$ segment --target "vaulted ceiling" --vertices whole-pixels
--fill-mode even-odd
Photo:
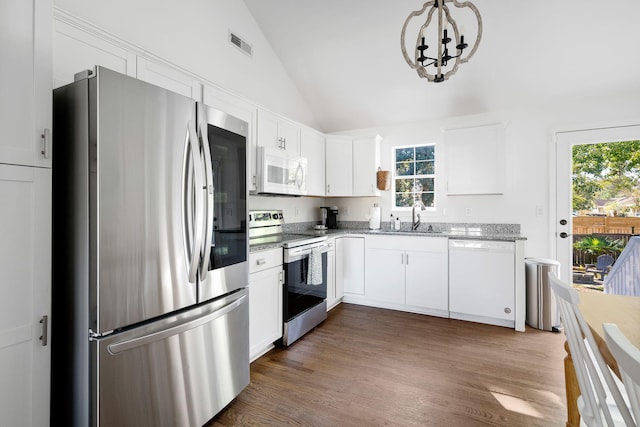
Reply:
[[[243,0],[287,70],[324,131],[331,132],[517,108],[539,108],[565,102],[577,103],[632,91],[640,94],[640,2],[636,0],[508,0],[472,0],[482,15],[484,29],[483,38],[476,54],[446,82],[432,83],[420,78],[406,63],[400,48],[400,33],[405,20],[411,12],[422,7],[422,0]]]

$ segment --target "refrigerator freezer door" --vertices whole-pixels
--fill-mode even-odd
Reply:
[[[159,322],[153,323],[94,342],[93,350],[97,355],[99,393],[92,404],[97,405],[97,417],[101,426],[154,426],[199,426],[204,424],[230,402],[249,382],[249,336],[247,290],[243,289],[229,296]]]
[[[185,97],[97,66],[97,77],[90,79],[90,98],[97,101],[90,106],[91,139],[90,150],[90,181],[92,232],[92,271],[91,302],[97,309],[97,318],[90,319],[90,327],[99,334],[156,317],[197,303],[197,285],[196,275],[204,225],[202,208],[195,205],[203,203],[203,172],[196,132],[195,101]]]

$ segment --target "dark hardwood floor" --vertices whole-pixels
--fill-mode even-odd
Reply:
[[[564,335],[529,328],[523,333],[505,328],[342,303],[330,312],[326,321],[287,349],[276,348],[251,364],[251,384],[207,426],[301,425],[306,426],[360,426],[364,425],[423,426],[462,426],[485,425],[520,426],[563,426],[566,419],[563,369]]]

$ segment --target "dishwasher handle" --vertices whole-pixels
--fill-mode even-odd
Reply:
[[[498,241],[476,240],[449,240],[449,249],[458,250],[490,251],[514,251],[514,241]]]

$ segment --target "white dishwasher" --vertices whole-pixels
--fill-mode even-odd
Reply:
[[[515,243],[507,241],[465,240],[449,240],[449,309],[451,318],[478,322],[508,327],[515,328],[515,288],[516,284],[515,269]]]

